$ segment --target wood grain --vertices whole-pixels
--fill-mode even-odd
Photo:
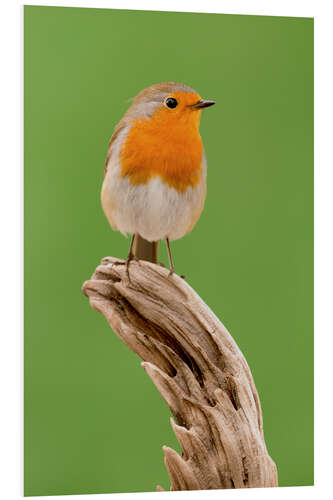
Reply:
[[[171,480],[171,490],[194,490],[261,487],[273,487],[278,485],[276,467],[266,448],[263,431],[262,415],[259,398],[248,364],[229,332],[197,294],[183,279],[176,275],[168,277],[169,271],[155,264],[143,261],[133,261],[130,265],[130,281],[126,275],[124,261],[109,257],[103,259],[90,280],[84,283],[83,292],[89,298],[91,306],[104,315],[114,331],[123,342],[143,360],[142,365],[168,405],[174,417],[171,424],[182,448],[182,457],[169,447],[163,447],[165,462]]]

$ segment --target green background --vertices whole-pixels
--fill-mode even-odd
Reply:
[[[208,190],[204,212],[192,233],[172,245],[176,267],[227,326],[249,362],[262,403],[266,446],[277,464],[280,486],[313,484],[313,19],[228,15],[148,12],[28,6],[24,8],[25,254],[25,495],[38,495],[154,491],[157,484],[170,488],[161,448],[165,444],[180,450],[169,423],[170,411],[140,365],[140,361],[111,331],[105,319],[94,311],[80,291],[83,281],[89,278],[103,255],[126,257],[130,240],[110,229],[99,203],[106,149],[114,127],[129,105],[128,100],[150,84],[171,80],[192,86],[205,98],[214,99],[218,104],[203,113],[201,129],[208,160]],[[164,245],[161,259],[167,261]]]

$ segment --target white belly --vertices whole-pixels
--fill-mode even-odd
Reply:
[[[104,180],[102,191],[102,206],[111,226],[124,234],[131,233],[137,233],[149,241],[156,241],[168,237],[171,241],[180,238],[190,231],[200,216],[204,203],[206,187],[206,173],[205,171],[201,182],[194,188],[190,187],[183,193],[171,188],[157,176],[146,184],[132,185],[128,177],[122,178],[120,174],[119,164],[111,165]]]

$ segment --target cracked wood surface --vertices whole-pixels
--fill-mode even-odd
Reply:
[[[278,486],[276,465],[268,454],[264,440],[262,416],[259,398],[248,364],[229,332],[197,294],[183,279],[176,275],[169,277],[169,271],[155,264],[143,261],[132,261],[130,265],[130,282],[126,275],[124,261],[107,256],[96,269],[91,279],[83,284],[83,292],[89,298],[91,306],[104,315],[111,327],[121,340],[143,360],[142,365],[168,405],[174,417],[170,422],[182,449],[182,457],[169,447],[163,446],[165,462],[171,480],[171,490],[195,490]]]

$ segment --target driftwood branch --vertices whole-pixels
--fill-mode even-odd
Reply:
[[[90,280],[84,283],[83,290],[93,307],[104,315],[112,328],[122,341],[143,360],[143,365],[175,417],[170,421],[182,448],[182,457],[170,448],[164,446],[165,461],[171,481],[171,490],[221,489],[229,488],[270,487],[277,486],[277,469],[267,451],[264,439],[261,406],[250,370],[245,359],[229,333],[220,321],[187,283],[177,275],[168,277],[169,271],[157,265],[142,261],[130,263],[130,282],[126,275],[124,261],[108,257],[103,259]]]

